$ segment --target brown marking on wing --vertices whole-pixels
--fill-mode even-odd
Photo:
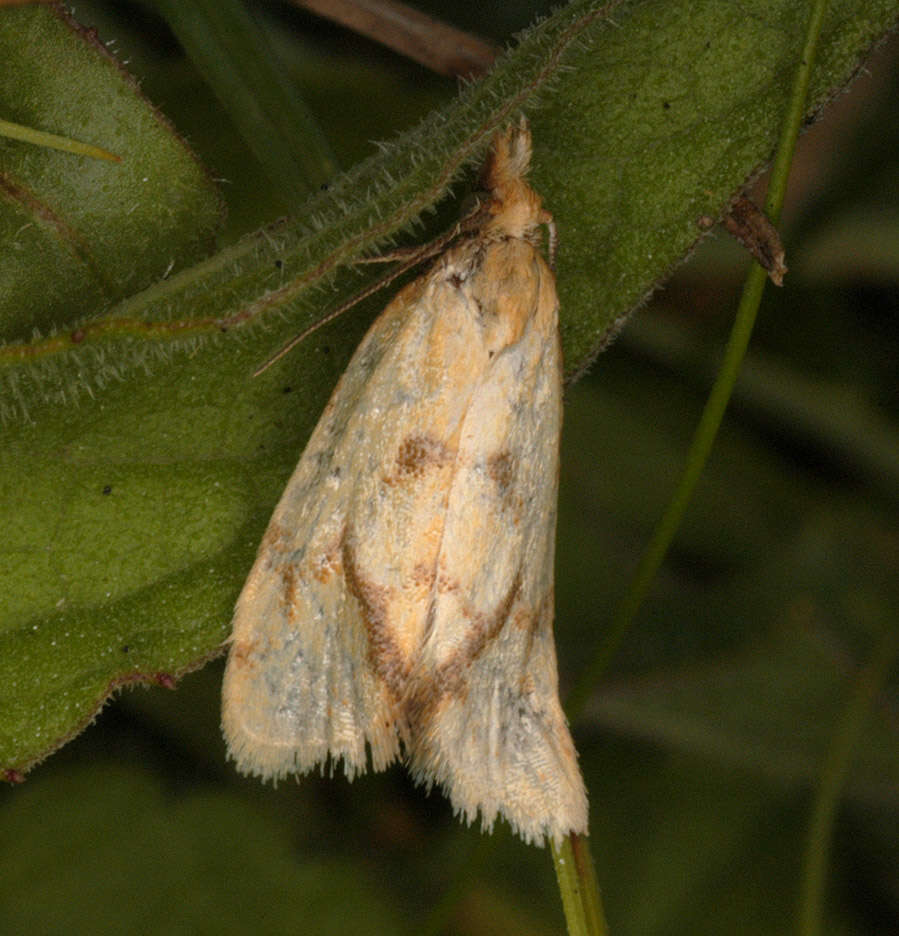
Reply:
[[[486,649],[499,634],[509,619],[520,593],[522,581],[522,575],[519,569],[506,594],[491,614],[474,614],[463,646],[441,666],[441,680],[449,686],[462,686],[464,682],[463,675],[467,669]]]
[[[442,467],[455,459],[455,453],[437,438],[424,434],[408,435],[399,446],[396,459],[396,476],[388,481],[402,480],[408,478],[421,478],[428,469]]]
[[[255,639],[236,642],[232,644],[229,656],[229,663],[239,667],[246,667],[250,668],[254,665],[253,658],[259,642]]]
[[[521,674],[518,681],[518,690],[521,696],[524,697],[531,695],[536,691],[536,686],[532,674],[525,669]]]
[[[297,583],[297,571],[295,565],[288,562],[283,565],[280,570],[281,582],[281,589],[280,602],[282,607],[289,619],[293,620],[293,613],[297,606],[297,594],[298,590]]]
[[[524,649],[524,657],[529,660],[532,656],[534,644],[538,634],[542,630],[550,632],[550,640],[555,605],[554,596],[554,585],[550,587],[544,595],[537,608],[533,611],[523,606],[519,606],[512,618],[510,625],[525,631],[527,635],[527,642]],[[519,677],[519,690],[521,695],[525,696],[535,691],[533,677],[528,669],[524,668]]]
[[[276,522],[272,521],[269,525],[261,541],[259,552],[260,555],[271,554],[277,554],[282,551],[281,544],[287,540],[288,534],[288,530],[282,525]]]
[[[534,626],[535,616],[527,609],[520,606],[511,617],[510,622],[510,626],[521,630],[532,630]]]
[[[436,572],[432,565],[421,563],[417,563],[413,568],[411,572],[411,584],[428,589],[432,587],[436,579]]]
[[[437,593],[451,593],[458,592],[461,587],[460,583],[457,578],[452,578],[442,572],[436,577]]]
[[[505,450],[492,454],[487,461],[487,474],[504,493],[514,479],[517,465],[517,460],[511,452]]]
[[[443,662],[431,678],[418,679],[409,688],[403,706],[407,722],[418,737],[424,736],[421,729],[430,720],[445,698],[449,696],[460,698],[466,695],[469,668],[497,637],[509,620],[520,594],[522,576],[520,568],[507,592],[496,608],[490,614],[462,611],[466,621],[467,633],[463,643],[456,652]]]
[[[388,610],[389,589],[365,580],[356,560],[356,556],[349,531],[345,529],[341,541],[342,558],[347,588],[359,603],[368,639],[368,656],[373,669],[395,698],[400,698],[408,676],[408,665],[401,650],[391,632]]]
[[[337,541],[333,546],[312,559],[309,564],[311,576],[320,583],[325,584],[336,574],[340,574],[342,569],[341,558],[341,544]]]

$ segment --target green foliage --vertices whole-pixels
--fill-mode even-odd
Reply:
[[[533,180],[560,228],[558,273],[568,374],[578,374],[697,242],[700,216],[720,217],[734,193],[770,158],[806,23],[792,2],[615,3],[594,20],[585,1],[562,8],[524,35],[489,77],[455,94],[381,58],[366,74],[359,53],[288,51],[297,40],[280,24],[267,25],[342,159],[362,146],[348,128],[354,109],[389,135],[413,109],[427,117],[314,196],[298,216],[253,232],[238,225],[206,260],[220,211],[206,174],[98,44],[47,8],[3,8],[0,19],[2,117],[97,144],[124,157],[116,166],[0,140],[4,250],[0,254],[0,505],[0,768],[24,772],[88,724],[113,689],[132,682],[167,683],[216,654],[271,510],[341,369],[385,296],[364,303],[255,380],[249,376],[273,349],[369,281],[350,262],[393,242],[415,242],[451,223],[492,132],[526,112],[536,138]],[[877,217],[894,238],[896,215],[854,209],[837,238],[787,238],[790,275],[759,340],[778,353],[754,357],[739,405],[751,422],[727,432],[641,626],[576,733],[591,798],[596,853],[613,933],[785,932],[805,806],[798,792],[813,781],[856,666],[865,661],[884,621],[895,621],[895,390],[888,387],[890,337],[864,342],[864,311],[840,284],[858,275],[844,248]],[[216,932],[246,932],[235,868],[224,855],[227,835],[210,841],[208,829],[228,826],[260,888],[322,896],[264,919],[259,931],[282,932],[313,904],[329,912],[341,892],[371,932],[396,932],[399,917],[420,917],[467,858],[468,839],[436,797],[405,799],[394,775],[346,784],[310,779],[277,792],[234,781],[217,737],[218,668],[208,667],[177,692],[124,693],[108,737],[167,778],[155,784],[110,763],[101,732],[91,731],[0,801],[0,822],[15,847],[0,874],[2,916],[29,886],[51,891],[19,907],[18,928],[45,931],[79,896],[77,883],[101,878],[118,856],[133,872],[111,881],[207,907]],[[694,421],[695,391],[644,363],[653,359],[682,374],[704,373],[707,347],[685,363],[664,322],[640,318],[591,376],[572,387],[568,399],[559,541],[558,628],[562,673],[575,674],[667,496]],[[99,7],[78,6],[79,17],[98,16],[181,133],[200,144],[205,163],[239,182],[222,186],[235,218],[274,218],[286,201],[164,38]],[[559,921],[545,856],[503,838],[495,865],[500,883],[483,879],[465,905],[466,931],[485,932],[491,912],[511,931],[553,932]],[[894,1],[831,2],[809,106],[816,113],[851,81],[869,48],[896,23]],[[864,737],[857,770],[849,778],[853,829],[873,852],[895,845],[896,733],[880,716]],[[729,279],[705,266],[677,320],[697,306],[727,312]],[[68,890],[52,855],[71,840],[98,859]],[[103,891],[90,932],[141,930]],[[779,361],[793,347],[821,382],[811,386]],[[828,406],[862,373],[872,380],[827,422]],[[57,815],[44,843],[28,830],[59,809],[74,811],[69,826]],[[879,205],[883,188],[855,174],[863,206]],[[882,252],[875,283],[896,282],[895,252]],[[388,852],[384,868],[357,859],[375,841]],[[823,475],[802,459],[808,448],[828,453]],[[400,913],[380,896],[404,880]],[[149,931],[162,930],[157,908],[141,905]],[[351,923],[325,921],[309,930],[352,932]],[[291,845],[312,858],[298,869],[289,861]],[[197,931],[186,908],[182,931]]]
[[[364,863],[327,864],[313,858],[298,862],[279,832],[278,816],[261,816],[236,793],[202,791],[173,798],[137,770],[112,770],[106,775],[110,786],[102,802],[92,798],[93,772],[74,770],[62,789],[38,782],[28,802],[4,828],[22,847],[5,851],[0,868],[7,893],[30,889],[34,869],[40,866],[42,885],[53,898],[35,903],[25,901],[4,902],[4,926],[8,932],[184,933],[241,932],[286,932],[314,910],[317,932],[367,935],[397,931],[398,915]],[[80,887],[84,880],[91,880],[90,919],[77,923],[71,910],[86,898]],[[60,793],[78,806],[65,812],[53,808]],[[59,862],[56,848],[59,841],[67,842],[67,862]],[[119,832],[114,840],[105,833],[111,820]],[[343,898],[349,891],[355,896],[352,904]],[[225,919],[227,930],[211,922]],[[130,857],[123,861],[123,843]]]
[[[0,107],[4,118],[40,130],[97,143],[121,158],[120,163],[109,163],[12,141],[0,141],[3,198],[0,219],[4,249],[0,254],[0,332],[7,343],[28,340],[36,333],[71,328],[79,317],[104,311],[111,304],[155,282],[165,272],[191,265],[210,250],[223,207],[211,180],[163,116],[146,104],[136,84],[93,34],[82,32],[61,12],[51,7],[4,8],[0,22],[0,56],[5,64],[0,75]],[[4,385],[2,412],[10,416],[9,383]]]

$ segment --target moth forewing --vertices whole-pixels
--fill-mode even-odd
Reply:
[[[223,693],[223,726],[230,753],[243,771],[274,778],[342,760],[349,777],[366,768],[366,746],[376,770],[404,753],[417,781],[442,787],[467,822],[479,815],[486,829],[502,814],[527,842],[587,832],[587,803],[575,752],[558,698],[556,660],[552,634],[554,549],[562,377],[556,290],[552,272],[536,246],[538,227],[550,219],[524,180],[530,157],[530,135],[524,124],[497,136],[484,175],[491,194],[482,227],[445,252],[430,270],[399,293],[371,328],[343,375],[276,509],[235,612]]]

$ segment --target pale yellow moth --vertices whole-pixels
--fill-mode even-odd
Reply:
[[[401,290],[368,331],[333,394],[276,508],[236,607],[223,689],[223,729],[230,754],[241,771],[275,779],[341,760],[349,778],[371,766],[378,771],[402,755],[417,782],[443,787],[456,812],[490,830],[499,813],[526,842],[587,832],[587,801],[573,743],[560,705],[553,633],[553,571],[562,405],[562,369],[554,275],[538,249],[540,227],[553,221],[524,179],[531,159],[531,135],[525,121],[495,138],[484,174],[488,196],[478,228],[442,254],[430,270]]]

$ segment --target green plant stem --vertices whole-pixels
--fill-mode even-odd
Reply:
[[[691,500],[714,443],[752,334],[767,275],[757,263],[753,263],[748,274],[719,372],[694,434],[683,475],[641,558],[630,587],[617,609],[608,633],[568,700],[568,716],[574,720],[582,711],[591,693],[628,631],[651,586]],[[773,224],[779,219],[805,106],[814,55],[826,4],[819,0],[813,9],[774,162],[765,207]],[[553,848],[553,857],[569,934],[605,933],[598,886],[591,861],[588,867],[575,863],[569,867],[569,852],[564,847],[559,854]],[[810,916],[820,915],[820,894],[826,850],[817,846],[812,860],[823,862],[820,871],[813,869],[811,860],[808,876],[808,896],[803,898],[803,918],[807,907]],[[814,829],[815,836],[827,836],[834,815],[824,800],[820,818],[821,830]],[[817,930],[802,930],[802,936],[812,936]],[[836,774],[837,790],[843,775]]]
[[[642,604],[687,509],[710,453],[734,387],[751,336],[767,277],[765,270],[753,262],[747,277],[722,363],[693,438],[684,471],[668,507],[659,522],[639,563],[629,589],[616,611],[607,635],[571,694],[567,707],[569,716],[573,721],[581,713],[593,689],[629,630],[636,614]],[[814,6],[778,145],[765,205],[772,224],[779,220],[795,147],[803,116],[815,50],[826,6],[825,0],[818,0]],[[553,849],[554,864],[570,934],[605,933],[598,886],[586,842],[583,850],[590,863],[568,865],[570,842],[560,853]],[[823,870],[817,874],[809,870],[809,904],[821,903],[813,887],[823,887]],[[822,812],[821,821],[824,830],[829,829],[833,810]],[[801,936],[811,936],[818,930],[807,930]],[[817,859],[823,862],[826,856],[821,854]]]
[[[818,936],[822,931],[824,895],[833,829],[839,797],[844,785],[852,756],[875,698],[883,686],[899,651],[899,628],[888,625],[869,662],[859,675],[853,692],[835,728],[813,805],[807,836],[797,911],[797,933],[801,936]]]
[[[586,837],[570,834],[559,847],[552,843],[551,849],[559,890],[563,905],[569,936],[607,936],[608,930],[603,911],[600,891],[593,861]]]
[[[799,64],[797,68],[784,122],[770,177],[764,209],[770,221],[776,225],[779,221],[786,192],[796,143],[805,115],[808,92],[818,43],[827,7],[827,0],[814,0]]]
[[[627,592],[617,608],[607,631],[570,695],[566,707],[569,718],[574,721],[581,713],[589,697],[627,633],[648,592],[686,511],[707,461],[730,398],[752,333],[767,275],[757,263],[753,262],[746,279],[733,326],[719,371],[691,443],[686,465],[675,491],[640,560]],[[787,186],[794,150],[805,112],[807,95],[817,42],[826,9],[826,0],[818,0],[814,5],[781,132],[770,178],[765,208],[773,224],[779,219]]]

